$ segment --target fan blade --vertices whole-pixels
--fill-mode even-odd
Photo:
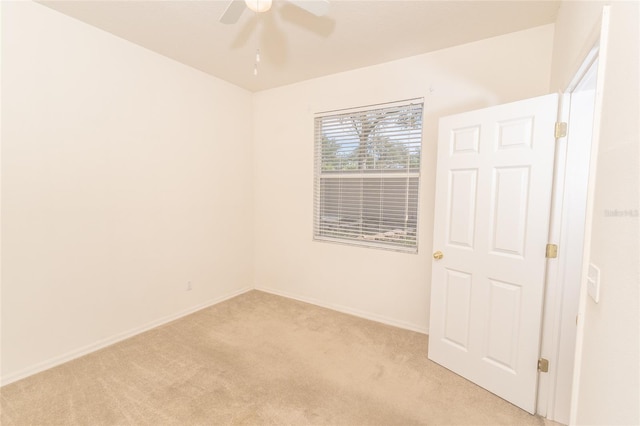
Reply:
[[[245,0],[231,0],[226,9],[218,21],[224,24],[233,24],[237,22],[246,8]]]
[[[316,16],[324,16],[328,12],[329,8],[329,0],[287,0],[292,4]]]

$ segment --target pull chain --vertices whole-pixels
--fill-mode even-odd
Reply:
[[[258,74],[258,65],[260,62],[260,50],[256,48],[256,52],[254,66],[254,76],[257,76]]]

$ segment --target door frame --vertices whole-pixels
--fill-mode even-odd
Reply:
[[[591,240],[590,232],[593,212],[593,198],[602,96],[602,87],[604,79],[609,22],[609,6],[604,6],[600,21],[587,45],[588,51],[561,97],[558,121],[568,122],[567,136],[557,140],[549,241],[560,245],[557,258],[548,262],[544,305],[541,356],[550,361],[549,373],[540,375],[538,383],[537,414],[569,425],[575,414],[582,348],[584,296]],[[590,144],[572,145],[573,151],[567,149],[571,139],[572,124],[569,119],[571,96],[590,71],[597,62],[597,77],[591,140]],[[568,163],[578,161],[575,157],[590,158],[589,171],[577,184],[586,189],[586,200],[582,211],[583,221],[563,221],[570,209],[575,214],[575,206],[567,206],[565,195],[571,189],[566,183],[569,171]],[[583,238],[582,248],[575,247],[571,255],[581,257],[581,265],[568,261],[562,243],[572,238]],[[564,270],[577,267],[581,272],[580,280],[564,281]],[[559,363],[561,354],[572,354],[572,363]],[[562,401],[570,401],[569,407],[559,407]],[[567,293],[573,297],[566,298]]]

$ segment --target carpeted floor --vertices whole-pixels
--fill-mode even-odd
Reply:
[[[409,425],[418,424],[441,425],[543,425],[543,419],[525,412],[432,362],[427,359],[427,336],[339,313],[326,309],[257,291],[252,291],[237,297],[60,366],[0,388],[1,425],[215,425],[236,424],[259,425]]]

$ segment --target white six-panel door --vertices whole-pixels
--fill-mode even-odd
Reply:
[[[540,97],[442,118],[439,127],[435,222],[434,227],[434,256],[432,277],[429,358],[531,413],[535,411],[537,375],[546,262],[545,253],[549,225],[554,149],[554,129],[557,113],[558,95]]]

